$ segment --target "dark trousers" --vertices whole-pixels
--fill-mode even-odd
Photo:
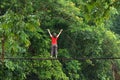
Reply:
[[[53,55],[57,56],[58,51],[57,53],[57,47],[58,49],[57,45],[52,45],[51,48],[51,56],[55,56]]]

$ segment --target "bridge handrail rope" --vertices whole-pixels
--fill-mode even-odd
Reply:
[[[99,58],[95,57],[87,58],[88,57],[80,58],[82,57],[78,58],[41,58],[39,57],[35,58],[31,57],[33,58],[29,57],[7,57],[3,59],[11,60],[89,60],[87,59],[94,60],[115,60],[120,59],[120,57],[103,57]],[[2,59],[3,58],[0,58],[1,61]]]

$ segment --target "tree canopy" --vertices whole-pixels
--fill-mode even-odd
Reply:
[[[89,58],[94,57],[92,58],[111,57],[116,57],[120,56],[120,35],[119,30],[120,14],[119,9],[120,11],[120,1],[118,0],[61,0],[1,0],[0,3],[0,43],[1,47],[0,50],[1,54],[0,71],[0,80],[113,80],[114,76],[112,74],[113,72],[111,66],[112,66],[111,62],[116,63],[119,67],[120,63],[118,60],[93,60]],[[49,33],[48,35],[47,28],[54,32],[58,33],[60,29],[63,29],[63,33],[60,35],[58,43],[58,58],[71,58],[72,60],[34,60],[22,60],[16,59],[17,60],[8,59],[4,59],[10,57],[21,58],[50,58],[50,46],[51,48]],[[83,60],[78,60],[75,58],[87,58],[89,59]]]

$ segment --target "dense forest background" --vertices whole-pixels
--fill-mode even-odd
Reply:
[[[0,0],[0,48],[1,56],[0,69],[0,80],[115,80],[113,79],[120,80],[118,79],[120,71],[120,64],[119,60],[105,60],[107,59],[102,60],[88,59],[91,58],[105,58],[120,57],[120,0]],[[49,35],[46,29],[50,29],[52,33],[53,32],[58,33],[60,29],[63,29],[63,33],[60,35],[58,43],[59,48],[58,53],[58,58],[70,58],[73,60],[65,60],[61,59],[55,60],[23,60],[3,59],[8,57],[23,58],[27,57],[32,58],[50,58],[50,50],[51,44]],[[84,60],[78,60],[75,58],[89,58]]]

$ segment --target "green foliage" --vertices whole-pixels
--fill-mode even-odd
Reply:
[[[114,36],[116,35],[110,31],[106,31],[104,39],[103,46],[102,45],[104,55],[112,56],[116,56],[116,58],[119,54],[119,50],[120,40],[119,41],[118,37]]]
[[[112,31],[113,31],[118,34],[120,34],[120,26],[119,28],[120,22],[120,15],[115,15],[117,16],[113,16],[112,22],[113,20],[112,26],[110,26]]]
[[[80,71],[80,63],[76,60],[72,60],[74,61],[70,61],[66,63],[65,64],[66,69],[65,67],[66,74],[70,77],[68,78],[71,80],[79,80],[80,78],[80,74],[79,76],[78,71]]]
[[[110,26],[108,21],[110,17],[120,13],[116,10],[118,10],[120,2],[117,0],[107,0],[109,1],[103,0],[102,1],[96,0],[97,1],[91,0],[2,0],[0,3],[0,46],[4,37],[5,41],[4,46],[5,50],[4,57],[18,57],[45,58],[50,58],[50,40],[48,36],[49,35],[46,30],[48,28],[54,32],[58,32],[61,28],[64,30],[58,42],[59,51],[58,52],[58,57],[61,58],[72,58],[70,59],[85,57],[116,57],[120,55],[120,49],[119,51],[120,45],[119,36],[109,30]],[[0,80],[47,80],[45,79],[52,80],[112,80],[111,64],[110,61],[106,61],[92,60],[89,59],[84,61],[78,60],[65,60],[67,61],[61,60],[24,60],[25,61],[19,60],[9,60],[4,59],[4,64],[0,63]],[[114,24],[111,20],[111,24],[113,25],[117,23],[112,29],[119,34],[119,30],[117,30],[119,25],[119,19],[114,20]],[[3,48],[0,48],[0,52],[2,52]],[[117,62],[118,66],[120,63]]]

